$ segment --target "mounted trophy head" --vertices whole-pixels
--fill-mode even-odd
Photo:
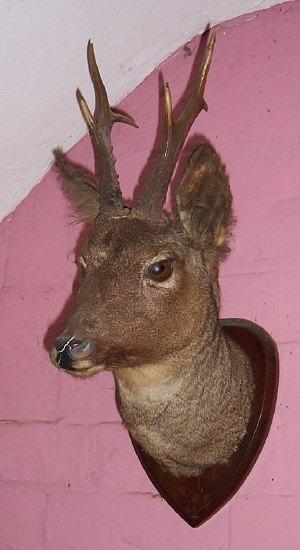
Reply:
[[[65,190],[82,218],[91,224],[90,233],[78,259],[82,276],[74,310],[63,333],[55,341],[51,356],[54,365],[77,378],[88,378],[104,370],[111,370],[115,378],[117,403],[120,413],[136,447],[158,465],[167,477],[188,479],[199,476],[208,468],[228,463],[244,438],[250,417],[254,391],[253,375],[247,353],[223,331],[219,316],[219,296],[218,273],[219,263],[226,258],[233,220],[232,197],[225,168],[213,147],[206,142],[201,142],[192,155],[175,195],[175,210],[168,216],[163,209],[169,184],[189,130],[201,110],[207,110],[204,89],[212,57],[215,40],[214,34],[207,42],[203,58],[190,96],[178,117],[174,118],[169,85],[164,87],[165,127],[158,157],[151,173],[146,180],[138,201],[133,205],[126,204],[121,193],[110,138],[112,126],[117,121],[135,126],[133,119],[109,107],[106,91],[95,60],[93,45],[89,41],[87,51],[88,65],[95,92],[95,110],[93,116],[79,90],[77,96],[81,111],[89,129],[95,157],[95,175],[70,161],[59,148],[54,151],[56,164]]]
[[[56,344],[59,366],[77,376],[86,377],[108,368],[128,367],[135,368],[159,365],[174,352],[194,344],[209,318],[218,316],[218,263],[228,252],[227,239],[232,223],[231,194],[225,170],[217,154],[210,145],[202,143],[191,157],[187,170],[176,195],[177,209],[172,217],[167,217],[163,210],[167,189],[187,134],[198,113],[207,107],[202,96],[215,42],[211,37],[190,100],[176,121],[173,116],[169,86],[165,85],[165,102],[166,126],[157,163],[145,184],[138,204],[131,208],[123,201],[110,142],[110,132],[114,122],[124,122],[135,125],[134,120],[109,108],[106,92],[97,67],[92,44],[88,43],[88,64],[95,91],[95,112],[92,116],[81,94],[77,91],[80,107],[91,134],[95,158],[95,177],[70,162],[59,149],[55,151],[56,162],[65,188],[81,216],[94,223],[91,234],[78,259],[83,276],[76,307],[66,330]]]

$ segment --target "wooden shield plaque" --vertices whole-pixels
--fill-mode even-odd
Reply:
[[[132,439],[133,446],[145,471],[155,487],[168,504],[192,527],[198,527],[219,510],[235,494],[250,472],[262,449],[270,428],[275,407],[277,394],[279,370],[278,354],[276,344],[267,332],[255,323],[242,319],[225,319],[220,322],[226,334],[240,346],[249,357],[255,385],[255,393],[253,401],[252,411],[245,436],[236,452],[232,455],[228,463],[207,468],[198,477],[186,478],[177,478],[166,471]]]

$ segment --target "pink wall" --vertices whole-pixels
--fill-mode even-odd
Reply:
[[[0,227],[1,244],[1,359],[0,546],[1,550],[125,550],[131,548],[142,550],[297,550],[300,538],[300,444],[296,426],[299,409],[300,378],[298,371],[300,354],[299,333],[299,267],[300,207],[299,188],[300,2],[296,1],[221,25],[218,29],[218,41],[207,88],[208,114],[202,113],[193,130],[205,133],[221,153],[229,168],[238,221],[232,254],[222,269],[223,315],[245,317],[256,321],[269,330],[278,343],[281,361],[281,376],[278,405],[273,426],[265,447],[249,478],[231,502],[201,528],[192,531],[160,498],[153,498],[154,490],[139,464],[115,408],[112,376],[107,373],[86,381],[76,380],[53,368],[44,347],[45,333],[61,311],[71,292],[76,269],[73,252],[81,227],[73,223],[72,213],[63,196],[55,175],[50,172],[30,195]],[[121,105],[136,118],[141,130],[118,126],[113,132],[124,193],[129,196],[150,151],[156,128],[158,75],[155,71]],[[180,96],[193,60],[184,49],[163,64],[163,73],[172,84],[174,100]],[[88,139],[84,138],[72,151],[72,157],[91,166],[91,151]],[[194,53],[197,40],[190,45]]]

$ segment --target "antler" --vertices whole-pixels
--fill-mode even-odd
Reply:
[[[212,58],[213,51],[215,43],[215,35],[212,35],[207,44],[202,62],[196,78],[196,82],[186,106],[175,121],[173,115],[171,96],[170,89],[168,83],[165,84],[164,94],[166,130],[161,142],[160,151],[156,165],[146,181],[143,189],[143,193],[139,205],[139,210],[144,214],[150,217],[155,218],[160,217],[163,208],[168,187],[170,181],[182,148],[188,133],[195,119],[202,110],[207,110],[207,105],[203,96],[207,77]]]
[[[105,212],[114,209],[118,209],[123,207],[123,201],[119,183],[118,175],[115,169],[115,159],[112,148],[110,135],[112,127],[115,122],[123,122],[131,125],[137,127],[133,119],[110,108],[105,87],[101,78],[95,57],[93,45],[89,39],[87,51],[88,66],[95,93],[95,111],[93,117],[86,102],[78,88],[76,94],[83,117],[89,129],[93,146],[95,161],[95,171],[99,186],[100,211]]]

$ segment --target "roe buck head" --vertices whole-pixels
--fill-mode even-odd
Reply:
[[[95,157],[95,176],[68,160],[59,149],[55,151],[56,163],[67,193],[73,201],[82,217],[93,223],[89,238],[83,247],[79,261],[82,271],[82,279],[74,311],[64,332],[56,341],[51,357],[57,366],[78,377],[88,377],[104,369],[133,368],[148,368],[166,363],[169,357],[179,355],[183,349],[196,349],[199,337],[217,323],[219,306],[218,281],[218,264],[227,254],[227,241],[232,221],[232,198],[226,173],[218,155],[210,145],[202,142],[193,154],[176,194],[176,207],[173,216],[167,216],[163,211],[167,189],[189,129],[200,111],[207,108],[204,98],[204,88],[212,56],[215,39],[213,35],[208,42],[193,90],[187,103],[178,117],[174,120],[169,87],[165,84],[165,134],[162,139],[159,157],[151,174],[145,182],[140,200],[132,209],[126,205],[121,194],[110,139],[111,128],[115,121],[136,125],[131,118],[110,108],[106,92],[97,67],[92,44],[88,43],[88,65],[95,92],[95,111],[93,116],[79,90],[77,96],[82,113],[90,131]]]

